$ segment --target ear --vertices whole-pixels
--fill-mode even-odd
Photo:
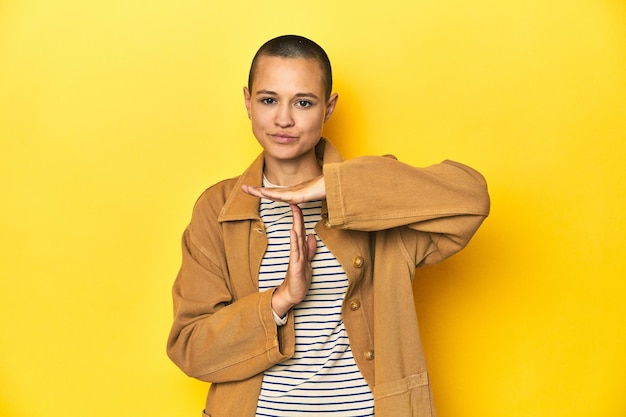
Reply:
[[[338,95],[339,94],[335,93],[331,95],[326,104],[326,110],[324,118],[324,122],[327,122],[330,118],[333,113],[338,100]]]
[[[248,118],[251,119],[251,110],[250,106],[251,98],[250,92],[248,88],[244,86],[243,88],[244,100],[247,111]]]

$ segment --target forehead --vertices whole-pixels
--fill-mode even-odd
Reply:
[[[262,56],[258,58],[254,72],[253,90],[265,90],[278,91],[288,89],[308,90],[308,92],[323,93],[324,89],[323,73],[320,64],[317,60],[308,58],[288,58],[272,56]]]

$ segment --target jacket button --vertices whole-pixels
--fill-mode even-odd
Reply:
[[[360,256],[357,256],[354,258],[353,265],[356,268],[360,268],[362,267],[364,263],[364,259]]]
[[[361,306],[361,305],[360,301],[355,299],[350,302],[349,306],[352,311],[357,311]]]
[[[369,361],[373,360],[375,355],[374,354],[374,350],[372,349],[368,350],[364,353],[364,358]]]
[[[330,222],[329,220],[325,220],[324,222],[324,226],[327,228],[330,228],[331,227]]]

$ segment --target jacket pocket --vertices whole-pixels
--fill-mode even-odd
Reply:
[[[399,416],[408,417],[435,417],[435,414],[427,372],[412,375],[402,379],[375,386],[374,390],[375,410],[376,417],[395,417]]]

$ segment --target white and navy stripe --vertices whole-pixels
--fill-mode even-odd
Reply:
[[[317,236],[317,251],[312,261],[313,275],[311,287],[305,299],[293,308],[296,343],[294,357],[265,371],[256,413],[256,417],[308,416],[361,417],[374,415],[372,393],[355,363],[342,318],[341,309],[348,285],[347,277],[341,265]],[[292,226],[292,212],[287,204],[261,199],[260,216],[265,224],[268,241],[268,247],[260,268],[259,277],[259,290],[263,291],[279,286],[285,277],[289,258],[289,232]],[[313,228],[321,217],[322,201],[314,201],[301,204],[306,229],[308,233],[315,233]]]

